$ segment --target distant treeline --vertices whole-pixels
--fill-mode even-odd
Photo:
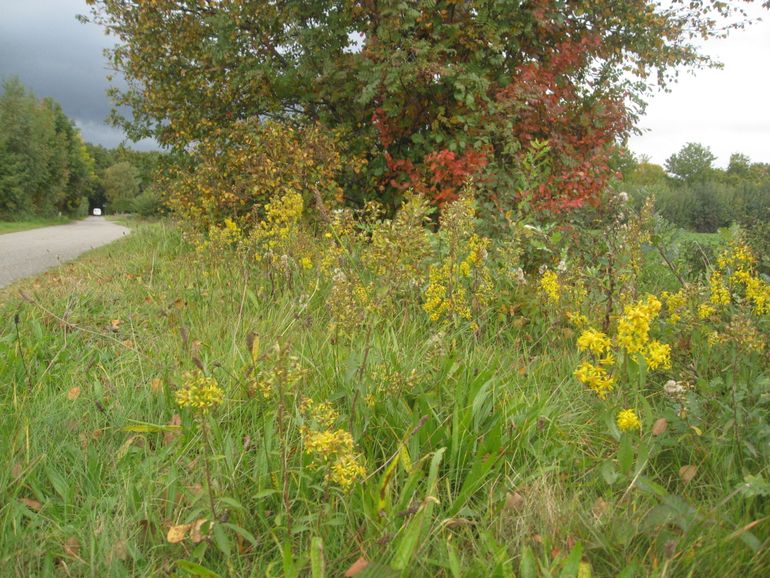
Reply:
[[[50,98],[39,99],[22,85],[18,79],[11,78],[3,82],[0,97],[0,219],[7,220],[61,215],[83,216],[96,206],[111,212],[133,211],[144,213],[156,212],[161,206],[158,194],[152,187],[152,178],[161,153],[132,151],[123,147],[112,149],[84,143],[76,126],[64,113],[59,103]]]
[[[668,220],[684,228],[700,232],[711,232],[736,223],[751,227],[770,222],[770,163],[754,163],[745,155],[736,153],[731,156],[726,170],[713,167],[715,157],[707,147],[696,143],[688,143],[678,152],[667,159],[664,167],[651,163],[648,159],[630,160],[624,170],[624,185],[628,193],[639,203],[648,196],[654,195],[657,210]]]

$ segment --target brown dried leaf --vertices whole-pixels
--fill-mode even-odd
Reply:
[[[70,537],[65,540],[63,545],[65,554],[71,557],[75,558],[79,557],[80,549],[80,543],[76,537]]]
[[[128,556],[128,549],[126,540],[120,540],[115,543],[110,552],[109,556],[121,561],[127,560]]]
[[[679,470],[679,475],[684,483],[688,483],[694,478],[697,473],[698,468],[696,465],[688,464],[689,465],[682,466]]]
[[[592,511],[594,515],[597,519],[601,517],[606,511],[608,507],[608,503],[601,497],[598,497],[594,503],[592,507]]]
[[[175,431],[169,431],[165,432],[163,440],[165,444],[169,444],[173,442],[181,434],[181,430],[177,430]],[[181,426],[181,417],[179,414],[175,414],[171,419],[168,424],[174,426]]]
[[[117,330],[119,327],[121,323],[121,320],[119,319],[114,319],[112,320],[111,321],[111,327],[115,330]]]
[[[79,386],[75,386],[68,390],[67,395],[67,399],[71,401],[75,400],[79,397],[81,392],[81,388]]]
[[[192,525],[190,533],[190,538],[193,543],[198,543],[207,538],[212,529],[213,525],[209,524],[206,529],[205,535],[202,531],[202,526],[208,522],[208,519],[202,518],[195,521]]]
[[[180,525],[175,525],[170,527],[167,536],[167,542],[174,544],[183,541],[187,533],[191,528],[193,524],[184,524]]]
[[[346,571],[344,575],[345,578],[350,578],[355,576],[364,570],[368,565],[369,567],[369,563],[364,557],[359,557]]]
[[[658,436],[664,433],[667,429],[668,423],[665,418],[661,418],[656,420],[652,428],[652,432],[653,436]]]
[[[516,492],[508,492],[506,495],[506,508],[510,510],[517,511],[523,508],[525,501],[524,497],[520,493]]]
[[[150,386],[151,384],[151,390],[156,393],[160,392],[162,388],[162,381],[158,378],[153,378],[151,381]]]
[[[39,511],[42,507],[42,504],[38,501],[33,499],[27,498],[18,498],[20,502],[27,506],[29,508],[35,511]]]

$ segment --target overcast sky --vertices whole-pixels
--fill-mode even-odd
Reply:
[[[707,145],[718,156],[718,165],[725,166],[731,152],[742,152],[756,162],[770,162],[770,54],[770,13],[766,20],[723,41],[712,41],[704,48],[725,63],[724,69],[699,71],[693,76],[683,76],[670,92],[655,95],[640,126],[646,131],[644,135],[632,138],[630,146],[635,153],[649,155],[652,161],[660,164],[689,141]],[[106,95],[108,69],[102,52],[111,42],[95,24],[79,24],[75,16],[89,12],[84,0],[0,0],[0,77],[16,75],[39,96],[51,96],[61,103],[66,114],[75,120],[87,141],[113,147],[123,140],[122,132],[104,123],[111,106]],[[137,148],[150,148],[152,143],[144,143]]]

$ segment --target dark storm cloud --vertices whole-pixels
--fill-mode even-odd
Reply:
[[[61,103],[63,109],[79,126],[85,140],[111,147],[115,146],[125,139],[122,131],[106,124],[105,119],[112,107],[106,93],[108,86],[107,75],[111,73],[103,51],[114,43],[97,24],[81,24],[75,17],[79,14],[89,14],[85,0],[0,0],[0,77],[18,76],[25,85],[40,97],[49,96]],[[150,141],[135,147],[145,149],[154,146]]]

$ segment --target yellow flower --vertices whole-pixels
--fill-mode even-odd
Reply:
[[[566,316],[568,320],[574,327],[579,328],[587,326],[589,322],[587,317],[583,314],[579,312],[567,312]]]
[[[219,387],[217,381],[212,377],[207,377],[199,371],[193,374],[185,373],[185,386],[176,392],[175,397],[177,404],[181,407],[189,407],[194,411],[205,415],[214,407],[222,403],[224,399],[224,393]]]
[[[618,413],[616,420],[618,428],[623,432],[641,429],[641,422],[636,412],[632,409],[624,409]]]
[[[311,259],[306,256],[301,258],[300,257],[299,264],[303,269],[308,270],[312,269],[313,267],[313,263]]]
[[[723,281],[721,273],[717,271],[712,271],[709,281],[710,287],[710,301],[716,305],[728,305],[730,302],[730,293]]]
[[[618,322],[617,335],[617,342],[629,353],[641,352],[649,339],[649,332],[650,324],[657,316],[661,308],[661,302],[653,295],[648,295],[645,299],[624,307],[624,313]]]
[[[309,398],[303,398],[300,405],[300,412],[306,420],[314,422],[319,426],[323,428],[329,428],[338,420],[339,415],[330,402],[326,401],[322,402],[315,402]]]
[[[554,303],[558,302],[560,298],[560,292],[561,288],[559,283],[557,274],[547,269],[542,275],[539,284],[541,289],[545,294],[547,296],[548,300]]]
[[[592,352],[599,355],[609,351],[611,344],[610,339],[603,332],[590,328],[583,331],[577,341],[577,347],[582,351],[590,350]]]
[[[704,303],[699,306],[698,311],[698,315],[700,319],[704,320],[710,317],[716,312],[716,308],[712,305]]]
[[[316,430],[305,429],[303,433],[304,444],[306,453],[315,455],[320,458],[325,462],[330,460],[338,454],[343,454],[350,453],[353,449],[353,440],[351,434],[344,429],[315,431]]]
[[[600,399],[605,399],[608,393],[612,390],[614,383],[614,378],[603,368],[592,364],[588,362],[582,362],[576,369],[574,373],[575,377],[582,383],[594,391]]]
[[[670,345],[661,343],[655,339],[648,344],[644,354],[648,367],[652,370],[658,369],[660,367],[667,369],[671,368],[671,361],[670,357],[671,353],[671,349]]]
[[[350,454],[342,456],[332,464],[326,475],[326,479],[337,484],[344,490],[348,489],[358,480],[366,476],[366,470],[359,461],[357,456]]]

